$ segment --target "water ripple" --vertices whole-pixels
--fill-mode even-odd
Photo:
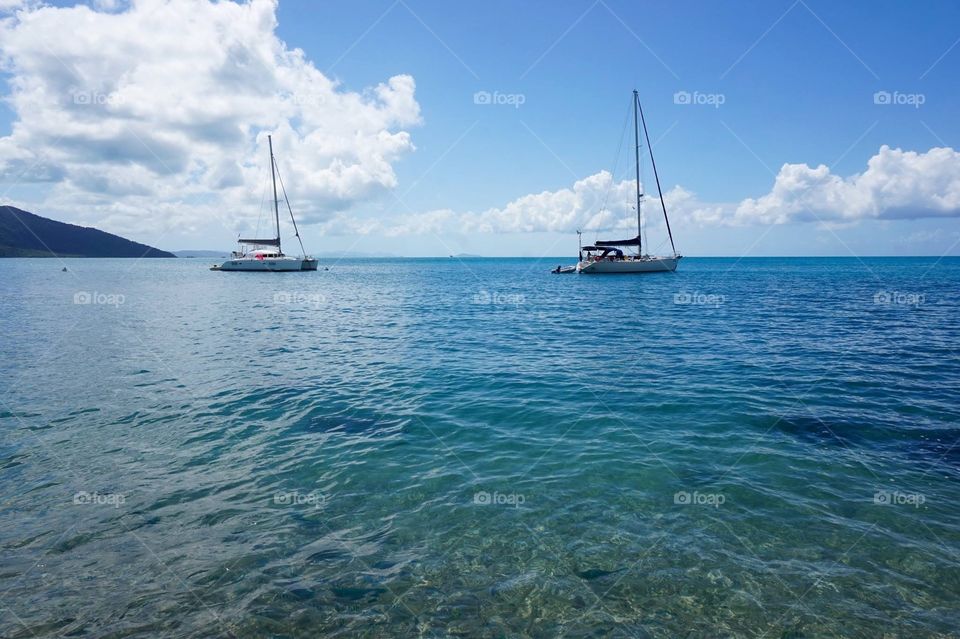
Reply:
[[[955,633],[960,510],[955,498],[960,471],[960,300],[960,260],[878,259],[858,260],[687,260],[678,274],[637,278],[556,277],[546,272],[556,260],[343,260],[326,272],[263,279],[212,274],[191,259],[150,264],[88,259],[70,267],[90,290],[123,292],[127,303],[110,309],[71,303],[78,282],[47,278],[44,260],[5,260],[0,295],[8,304],[2,323],[0,432],[0,591],[11,614],[0,619],[1,636],[285,637],[888,636],[947,637]],[[924,295],[920,304],[876,303],[878,290]]]

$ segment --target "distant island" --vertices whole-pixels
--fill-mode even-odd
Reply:
[[[461,253],[454,255],[450,255],[450,258],[454,258],[458,259],[465,258],[480,258],[483,256],[479,255],[463,253]]]
[[[0,257],[130,257],[134,258],[147,257],[152,258],[157,257],[174,258],[174,254],[132,241],[97,229],[73,225],[42,217],[11,206],[0,206]]]

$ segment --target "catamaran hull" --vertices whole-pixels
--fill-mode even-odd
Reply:
[[[267,258],[262,260],[250,259],[227,260],[223,264],[213,267],[212,270],[227,271],[258,272],[278,272],[299,271],[303,270],[302,265],[302,260],[297,259],[281,260]]]
[[[318,261],[310,256],[294,257],[283,254],[281,250],[279,211],[279,201],[277,197],[277,175],[278,167],[273,153],[272,136],[268,135],[269,154],[271,166],[271,175],[273,187],[273,211],[276,235],[268,238],[237,238],[242,249],[233,252],[231,259],[219,264],[212,265],[209,270],[218,271],[255,272],[286,272],[317,271]],[[284,196],[295,231],[297,226],[285,192]],[[242,246],[250,246],[256,249],[248,252]],[[301,250],[304,246],[300,241]]]
[[[638,273],[671,272],[675,271],[681,256],[674,257],[661,257],[638,260],[614,260],[586,261],[578,263],[577,272],[584,274],[615,274]]]

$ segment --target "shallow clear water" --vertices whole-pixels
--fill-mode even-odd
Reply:
[[[0,636],[567,637],[948,637],[960,628],[960,259],[691,259],[676,274],[594,277],[548,273],[560,260],[340,260],[313,274],[210,273],[205,260],[0,260],[0,487]]]

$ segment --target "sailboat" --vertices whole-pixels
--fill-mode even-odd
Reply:
[[[210,270],[227,271],[283,272],[288,271],[317,271],[318,260],[306,255],[281,177],[281,186],[296,236],[303,252],[303,257],[295,257],[286,255],[282,252],[279,217],[279,203],[277,191],[277,179],[279,171],[273,152],[272,143],[272,136],[268,135],[273,193],[273,205],[276,236],[272,238],[238,238],[239,249],[231,253],[231,258],[221,264],[212,266]]]
[[[598,241],[589,246],[580,246],[579,255],[576,272],[586,274],[674,272],[682,256],[676,251],[653,154],[638,92],[633,90],[633,103],[635,143],[636,182],[637,236],[631,239]],[[644,253],[643,238],[643,223],[642,204],[645,196],[641,191],[640,168],[640,140],[639,133],[642,125],[643,131],[653,170],[673,255],[657,256]],[[624,249],[635,247],[635,254],[625,254]],[[562,269],[555,272],[567,272]]]

